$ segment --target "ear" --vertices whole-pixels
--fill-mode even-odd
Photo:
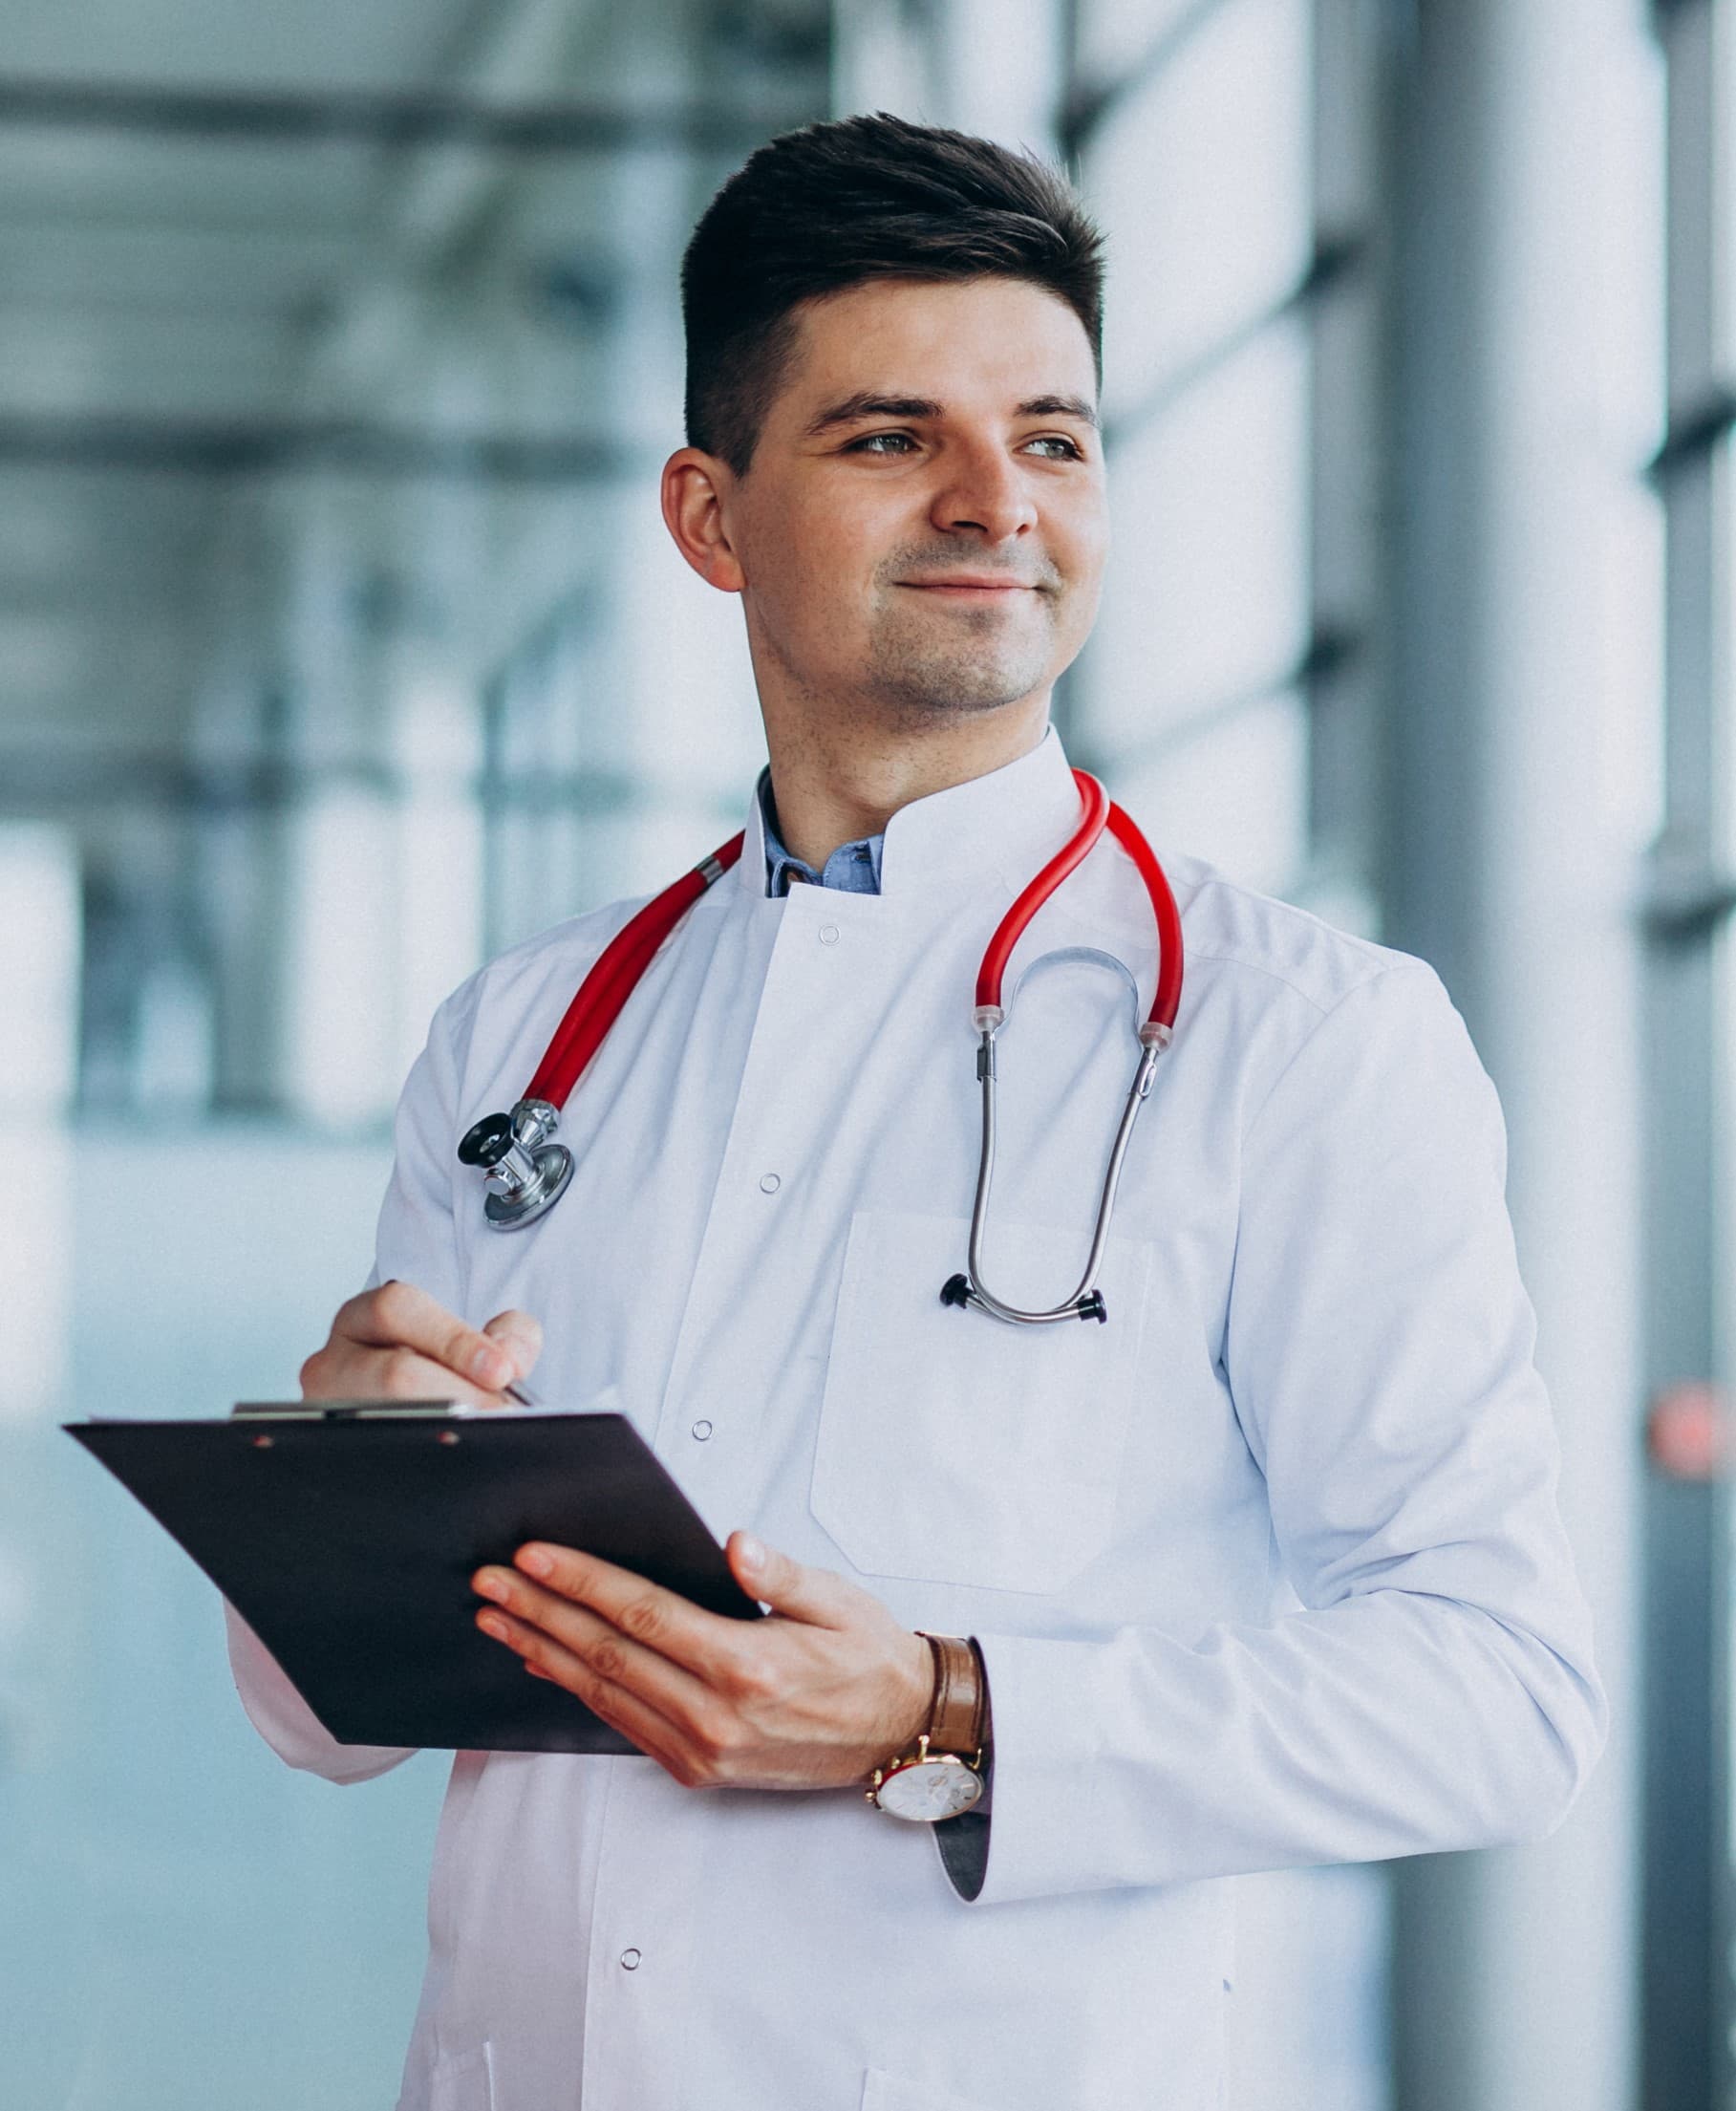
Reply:
[[[735,480],[732,471],[718,458],[686,446],[671,456],[662,472],[661,498],[663,517],[674,541],[688,564],[706,581],[722,592],[740,592],[746,577],[730,543],[724,518],[724,505]]]

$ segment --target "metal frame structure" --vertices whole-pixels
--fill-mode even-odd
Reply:
[[[1652,467],[1664,507],[1666,549],[1664,827],[1651,857],[1646,917],[1647,1110],[1645,1369],[1653,1391],[1688,1380],[1729,1382],[1736,1341],[1728,1315],[1732,1251],[1731,910],[1736,904],[1736,728],[1731,722],[1736,567],[1736,11],[1727,0],[1676,0],[1654,7],[1667,74],[1667,433]],[[1645,2111],[1726,2111],[1736,2098],[1736,1962],[1730,1954],[1732,1733],[1729,1597],[1735,1576],[1727,1493],[1716,1477],[1681,1478],[1656,1468],[1647,1485],[1645,1518],[1645,1761],[1641,2102]]]
[[[737,108],[696,101],[636,108],[607,104],[504,104],[455,94],[363,94],[333,91],[268,92],[240,88],[221,90],[0,77],[0,126],[91,131],[198,141],[308,144],[345,143],[394,148],[437,146],[527,154],[609,154],[661,147],[744,156],[766,136]],[[792,105],[786,118],[800,124],[808,113]],[[766,112],[767,125],[779,129],[776,113]]]

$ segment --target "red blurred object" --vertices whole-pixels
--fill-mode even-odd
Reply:
[[[1648,1454],[1655,1467],[1667,1477],[1687,1481],[1710,1481],[1723,1476],[1729,1456],[1729,1406],[1721,1389],[1704,1381],[1688,1381],[1668,1387],[1655,1396],[1647,1414],[1646,1436]]]

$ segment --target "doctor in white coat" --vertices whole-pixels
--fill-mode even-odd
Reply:
[[[877,118],[808,129],[762,149],[714,201],[688,252],[689,439],[665,471],[665,516],[685,557],[744,608],[771,754],[738,866],[694,907],[654,961],[567,1108],[572,1186],[534,1227],[500,1237],[454,1144],[478,1117],[519,1097],[575,987],[634,904],[564,922],[483,969],[443,1004],[403,1094],[374,1286],[346,1305],[302,1376],[310,1395],[498,1394],[535,1364],[542,1397],[578,1402],[610,1385],[719,1536],[766,1621],[721,1622],[571,1549],[531,1547],[475,1580],[483,1630],[626,1731],[647,1757],[459,1753],[434,1854],[428,1970],[399,2103],[409,2111],[1193,2111],[1218,2104],[1232,1989],[1232,1873],[1507,1842],[1556,1825],[1600,1746],[1604,1708],[1555,1499],[1556,1450],[1503,1198],[1505,1135],[1494,1093],[1434,972],[1166,851],[1188,941],[1178,1028],[1132,1142],[1103,1276],[1108,1324],[1018,1328],[936,1297],[964,1260],[978,1142],[972,985],[1006,905],[1073,830],[1080,798],[1047,717],[1051,687],[1090,629],[1107,538],[1097,404],[1099,251],[1076,200],[1054,173],[984,143]],[[1135,1049],[1125,989],[1078,964],[1033,980],[1001,1038],[1002,1138],[988,1251],[1000,1295],[1049,1304],[1076,1280]],[[936,1826],[888,1815],[863,1790],[938,1723],[931,1634],[957,1638],[986,1801]],[[1080,943],[1117,953],[1150,999],[1157,947],[1144,887],[1107,837],[1038,916],[1012,963]],[[247,1712],[289,1763],[354,1782],[406,1756],[334,1743],[240,1621],[232,1655]],[[1129,523],[1124,571],[1164,563]]]

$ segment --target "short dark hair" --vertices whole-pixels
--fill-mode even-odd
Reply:
[[[948,281],[992,276],[1026,280],[1065,301],[1084,327],[1101,380],[1103,239],[1063,174],[1035,158],[959,132],[920,125],[882,113],[803,127],[762,145],[719,190],[699,221],[684,255],[682,291],[687,349],[686,424],[688,441],[744,474],[795,342],[794,311],[803,303],[879,277]]]

